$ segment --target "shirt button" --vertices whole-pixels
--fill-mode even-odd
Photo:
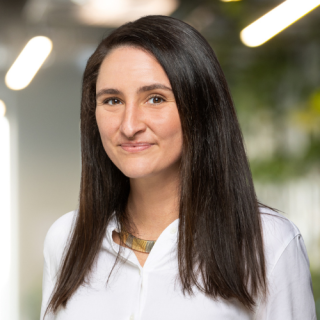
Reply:
[[[134,315],[133,313],[130,317],[130,320],[134,320]]]
[[[170,231],[171,234],[175,234],[177,232],[177,228],[176,227],[172,227]]]

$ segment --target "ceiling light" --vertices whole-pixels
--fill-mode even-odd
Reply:
[[[52,49],[52,43],[50,39],[46,37],[42,36],[38,36],[31,39],[24,48],[11,67],[7,73],[5,79],[6,84],[10,89],[15,90],[19,90],[23,89],[28,86],[50,53]]]
[[[320,5],[320,0],[287,0],[257,20],[241,31],[240,36],[241,39],[244,44],[250,47],[255,47],[260,45],[264,43],[276,35],[308,13]]]
[[[170,15],[178,6],[178,0],[89,0],[83,2],[79,0],[72,0],[79,4],[78,17],[84,24],[114,27],[119,26],[126,22],[135,20],[143,16],[156,14],[159,15]]]

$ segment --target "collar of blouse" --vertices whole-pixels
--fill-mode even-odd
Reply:
[[[167,269],[174,269],[173,267],[177,265],[177,249],[178,231],[179,219],[175,219],[167,228],[163,230],[153,247],[143,267],[144,271],[150,270]],[[113,241],[112,234],[113,231],[119,232],[116,221],[115,215],[113,214],[112,218],[107,228],[106,235],[105,239],[103,241],[102,248],[109,251],[116,256],[120,248],[118,244]],[[130,264],[139,267],[139,269],[143,269],[142,268],[136,256],[131,249],[122,246],[120,256]]]

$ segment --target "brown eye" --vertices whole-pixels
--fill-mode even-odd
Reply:
[[[119,104],[122,102],[118,99],[114,98],[108,98],[110,99],[106,99],[104,102],[104,104],[113,105]]]
[[[147,101],[151,101],[151,104],[159,104],[165,100],[161,97],[159,96],[154,96],[148,99],[150,100]]]

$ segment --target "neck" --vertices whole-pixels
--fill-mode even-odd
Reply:
[[[134,229],[132,233],[134,236],[143,239],[148,239],[155,240],[159,237],[163,230],[175,220],[179,218],[179,177],[177,173],[175,174],[167,175],[159,174],[155,176],[138,179],[130,179],[130,192],[128,200],[127,211],[129,216],[129,220],[133,225]]]

